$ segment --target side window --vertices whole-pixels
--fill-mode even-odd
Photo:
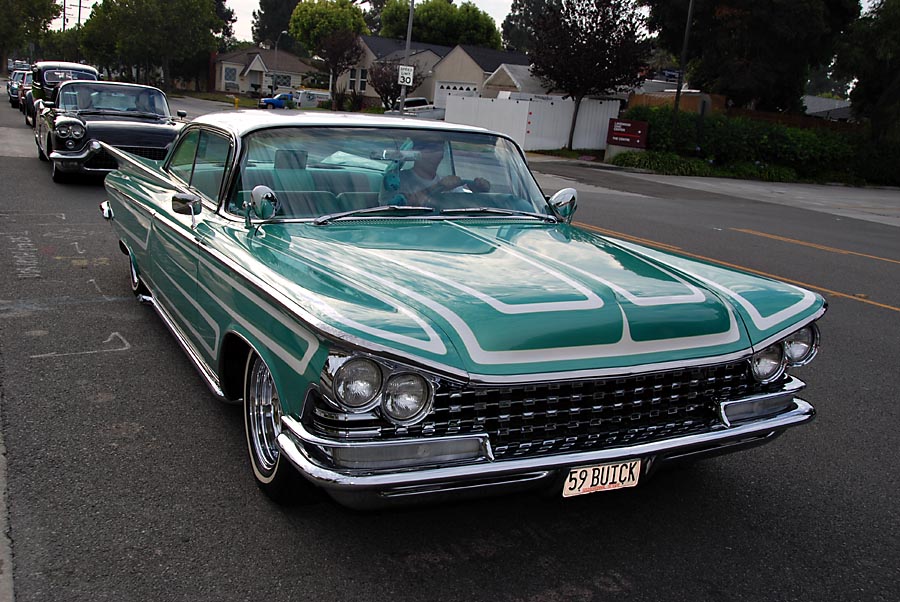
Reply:
[[[201,134],[197,151],[194,173],[191,182],[191,186],[210,199],[217,200],[219,191],[229,159],[231,147],[228,139],[204,130]]]
[[[182,138],[174,152],[169,165],[169,171],[176,176],[185,182],[190,184],[199,137],[199,131],[194,130]]]

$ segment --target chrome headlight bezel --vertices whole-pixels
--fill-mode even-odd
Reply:
[[[752,355],[750,359],[750,364],[751,374],[757,382],[764,384],[772,383],[782,376],[786,368],[786,364],[783,343],[779,341]],[[763,362],[767,362],[768,368],[762,370]]]
[[[378,363],[367,357],[352,357],[345,360],[334,372],[330,389],[334,399],[345,410],[352,413],[364,412],[370,410],[379,403],[382,390],[385,381],[381,367]],[[361,372],[369,370],[368,379],[363,373],[356,377],[357,382],[364,383],[369,386],[370,392],[358,402],[350,402],[345,388],[354,380],[350,372],[355,369]]]
[[[380,411],[390,421],[399,425],[408,425],[416,423],[431,410],[434,398],[433,385],[423,376],[416,372],[407,371],[392,374],[385,383],[381,396]],[[398,384],[401,380],[411,378],[417,380],[421,387],[422,398],[416,401],[416,410],[406,415],[400,415],[391,410],[392,394],[398,394],[390,389],[393,387],[403,386]]]
[[[71,127],[69,123],[58,124],[54,129],[54,132],[57,137],[64,139],[71,137]]]
[[[325,362],[320,379],[320,391],[328,403],[337,410],[350,414],[371,414],[380,416],[385,420],[398,426],[409,426],[420,422],[431,413],[437,384],[436,376],[421,370],[360,352],[333,351]],[[380,372],[381,379],[377,392],[364,404],[354,406],[341,399],[340,383],[344,373],[353,362],[364,362],[377,367]],[[425,390],[425,397],[419,404],[418,410],[406,416],[392,414],[386,405],[390,400],[385,397],[390,383],[396,384],[406,375],[413,375],[420,380]]]
[[[83,138],[86,132],[84,126],[77,124],[73,124],[70,128],[70,133],[72,138],[79,140]]]
[[[816,323],[810,323],[794,332],[783,340],[785,359],[787,363],[788,367],[798,367],[807,365],[814,359],[818,352],[820,340],[820,334],[819,329]],[[799,356],[795,356],[791,354],[791,340],[802,333],[809,333],[809,339],[808,348],[804,354]]]

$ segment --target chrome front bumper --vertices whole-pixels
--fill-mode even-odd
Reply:
[[[651,442],[605,449],[535,457],[494,461],[488,436],[483,434],[454,437],[454,441],[470,441],[480,451],[479,456],[465,463],[398,468],[394,470],[353,469],[324,465],[318,458],[335,456],[334,449],[367,446],[374,451],[391,446],[420,443],[427,445],[429,440],[359,443],[320,438],[308,431],[300,421],[287,416],[282,418],[283,429],[277,440],[282,453],[307,479],[347,505],[370,506],[393,499],[460,491],[485,490],[493,488],[535,486],[553,481],[574,467],[638,458],[643,459],[642,473],[647,474],[661,464],[678,460],[715,455],[767,442],[788,428],[809,422],[816,415],[813,406],[794,395],[805,386],[800,380],[792,379],[784,389],[767,397],[784,399],[788,408],[780,414],[729,426],[727,420],[709,431]]]
[[[90,140],[84,148],[78,151],[66,151],[54,150],[48,156],[50,160],[58,163],[57,168],[64,172],[99,173],[107,173],[114,170],[108,168],[94,169],[85,167],[85,163],[92,157],[103,150],[100,144],[97,140]]]

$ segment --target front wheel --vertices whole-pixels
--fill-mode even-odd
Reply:
[[[51,176],[52,180],[56,183],[64,183],[67,179],[67,175],[58,168],[58,162],[51,159]]]
[[[280,398],[270,371],[264,361],[255,353],[251,353],[248,358],[245,371],[244,396],[244,408],[245,432],[252,471],[259,487],[273,500],[282,504],[309,501],[312,496],[312,486],[301,478],[293,467],[281,454],[276,440],[281,431],[282,408]]]

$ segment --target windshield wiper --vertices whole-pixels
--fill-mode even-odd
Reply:
[[[433,207],[421,206],[393,205],[384,205],[369,208],[365,208],[324,215],[313,220],[313,225],[326,225],[332,221],[352,216],[386,212],[392,212],[431,213],[435,211]]]
[[[533,212],[492,207],[483,207],[455,208],[440,210],[442,215],[470,214],[485,213],[501,215],[531,217],[553,223],[558,221],[554,216]]]

